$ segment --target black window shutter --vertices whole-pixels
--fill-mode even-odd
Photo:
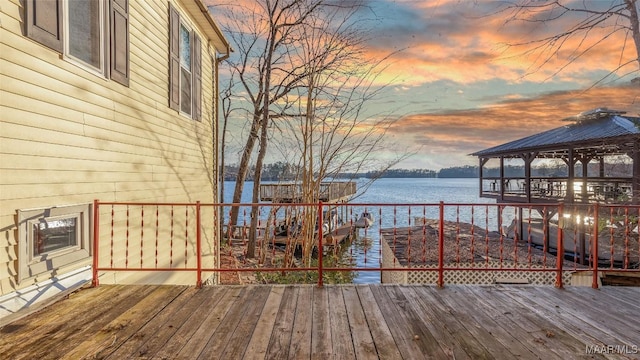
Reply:
[[[48,47],[61,53],[63,52],[62,21],[62,5],[61,1],[55,0],[48,1],[26,0],[25,3],[26,19],[25,28],[26,36]]]
[[[194,33],[193,41],[192,56],[192,60],[193,66],[192,73],[193,95],[192,93],[193,115],[193,119],[197,120],[201,120],[202,114],[202,83],[201,70],[202,66],[201,51],[201,42],[199,37]]]
[[[111,79],[125,86],[129,86],[129,23],[128,0],[110,0],[110,43],[111,47],[110,75]]]
[[[177,10],[169,3],[170,20],[169,23],[169,104],[170,108],[179,111],[180,107],[180,87],[179,83],[180,73],[179,42],[180,26],[180,16]]]

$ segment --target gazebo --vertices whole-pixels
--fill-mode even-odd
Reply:
[[[640,204],[640,117],[625,116],[625,112],[599,108],[566,119],[567,125],[473,153],[479,160],[480,197],[494,198],[500,203],[543,203],[563,201],[568,204],[577,203],[591,203],[595,202]],[[562,173],[542,174],[531,164],[535,162],[544,162],[545,159],[560,159],[567,167]],[[505,160],[513,162],[515,158],[520,160],[522,172],[517,174],[506,172]],[[489,171],[486,165],[499,160],[498,173]],[[613,164],[624,169],[618,172],[604,171]]]
[[[495,198],[498,203],[520,203],[535,204],[529,209],[541,213],[541,219],[523,218],[523,207],[518,208],[517,233],[550,251],[558,246],[550,219],[557,213],[555,208],[545,208],[542,204],[562,202],[572,207],[577,220],[580,213],[579,206],[596,203],[617,204],[640,204],[640,117],[625,116],[625,112],[600,108],[565,119],[566,125],[471,154],[479,158],[480,197]],[[580,263],[585,264],[589,250],[585,239],[587,230],[578,225],[578,231],[573,236],[573,240],[564,242],[565,251],[573,251],[579,255]],[[541,171],[550,160],[566,165],[549,173]],[[489,165],[499,162],[497,169]],[[516,162],[518,166],[506,165]],[[523,226],[526,219],[528,226]]]

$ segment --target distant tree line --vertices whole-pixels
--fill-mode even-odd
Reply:
[[[382,173],[376,172],[350,173],[342,173],[335,177],[340,179],[375,178],[479,178],[479,167],[467,165],[445,168],[438,171],[426,169],[390,169]],[[296,181],[300,169],[296,166],[282,162],[277,162],[272,164],[266,164],[262,171],[262,179],[266,181]],[[532,166],[531,177],[568,177],[568,169],[566,165],[562,164],[551,165],[547,164]],[[627,177],[632,173],[631,164],[621,163],[607,163],[605,167],[605,177]],[[504,169],[504,177],[524,177],[525,171],[524,166],[506,165]],[[234,181],[238,167],[234,165],[225,166],[225,180]],[[500,177],[500,168],[484,168],[484,177]],[[588,168],[588,176],[599,176],[599,164],[591,163]],[[579,163],[575,170],[576,176],[581,176],[583,167]],[[252,181],[251,175],[246,179]]]
[[[445,168],[441,169],[438,173],[438,178],[478,178],[479,174],[478,166],[470,166],[466,165],[468,166],[464,166]]]
[[[299,175],[301,170],[298,166],[282,162],[277,162],[270,164],[265,164],[262,169],[261,175],[261,179],[265,181],[295,181]],[[224,181],[235,181],[239,168],[237,165],[227,165],[224,172],[225,176]],[[253,181],[253,176],[255,168],[255,165],[252,165],[247,176],[247,181]]]
[[[365,178],[369,179],[378,178],[436,178],[438,174],[437,172],[432,170],[426,169],[389,169],[381,173],[379,172],[353,173],[348,173],[340,174],[339,178]]]

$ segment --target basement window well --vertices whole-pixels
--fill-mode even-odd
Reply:
[[[54,272],[61,267],[85,260],[90,258],[90,234],[91,204],[86,204],[36,209],[18,210],[19,232],[18,260],[19,264],[18,282],[32,277],[50,272]]]

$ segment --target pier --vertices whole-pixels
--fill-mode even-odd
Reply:
[[[274,184],[260,184],[260,200],[265,201],[281,203],[301,203],[303,200],[302,196],[303,192],[301,183],[278,183]],[[345,202],[356,193],[356,182],[327,182],[320,184],[319,201],[327,203],[341,203]]]

